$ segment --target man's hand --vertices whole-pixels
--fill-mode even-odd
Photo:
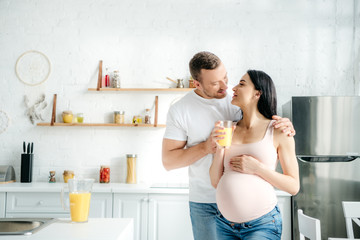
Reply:
[[[292,123],[288,118],[283,118],[279,116],[275,115],[271,117],[273,118],[272,119],[276,120],[273,124],[274,128],[280,128],[283,133],[287,134],[287,136],[291,137],[295,135],[296,133]]]

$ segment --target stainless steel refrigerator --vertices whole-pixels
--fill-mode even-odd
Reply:
[[[296,145],[296,150],[299,166],[301,187],[299,193],[292,198],[292,213],[293,239],[299,240],[297,214],[297,209],[301,208],[308,215],[320,219],[321,225],[322,239],[326,240],[330,237],[346,237],[346,229],[341,201],[360,201],[360,97],[329,97],[321,96],[319,97],[293,97],[288,106],[293,124],[296,131],[295,139]],[[357,231],[355,237],[360,237],[359,231]]]

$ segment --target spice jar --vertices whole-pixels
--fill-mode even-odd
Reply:
[[[146,109],[145,112],[145,124],[151,124],[151,116],[150,109]]]
[[[126,155],[127,159],[127,176],[126,183],[133,184],[137,182],[136,179],[136,163],[137,155],[135,154],[128,154]]]
[[[190,76],[189,83],[189,88],[195,88],[195,86],[194,79],[191,77]]]
[[[63,111],[62,116],[64,124],[65,123],[72,123],[73,115],[71,111]]]
[[[100,168],[100,175],[99,182],[102,183],[109,183],[110,181],[110,168],[111,167],[102,165]]]
[[[66,183],[67,183],[69,179],[75,178],[74,177],[74,172],[69,170],[64,170],[63,176],[65,184]]]
[[[112,83],[112,87],[115,88],[120,88],[121,86],[120,81],[120,77],[118,69],[117,71],[116,69],[113,73]]]
[[[55,183],[56,181],[55,174],[57,173],[54,171],[50,171],[49,174],[49,183]]]

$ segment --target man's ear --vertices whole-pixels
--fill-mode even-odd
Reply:
[[[194,79],[194,84],[197,89],[201,89],[201,86],[199,81]]]

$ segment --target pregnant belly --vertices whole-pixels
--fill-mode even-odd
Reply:
[[[232,171],[229,171],[224,173],[217,186],[216,197],[219,210],[226,219],[230,221],[239,223],[246,222],[253,220],[271,211],[275,207],[277,200],[273,186],[261,178],[255,175],[245,174]]]

